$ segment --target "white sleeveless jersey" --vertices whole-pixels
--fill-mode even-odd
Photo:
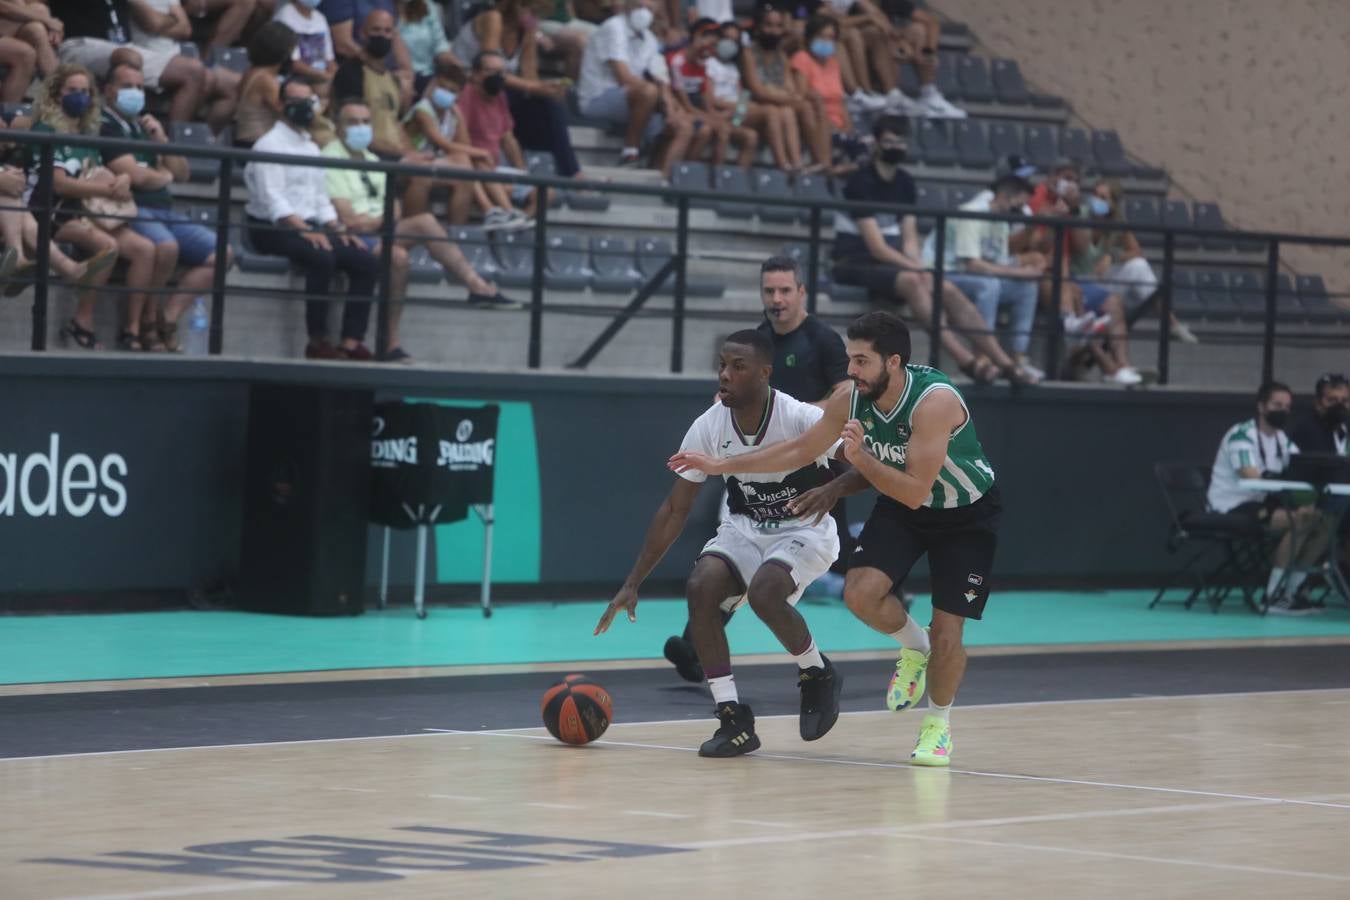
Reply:
[[[751,435],[744,434],[736,423],[733,411],[718,402],[693,422],[686,435],[680,449],[702,453],[717,459],[733,458],[761,447],[794,439],[810,429],[824,414],[819,407],[799,401],[777,390],[771,390],[759,431]],[[793,472],[741,474],[725,474],[728,508],[732,516],[744,516],[759,527],[773,528],[797,519],[786,510],[788,502],[801,494],[830,480],[826,454]],[[706,480],[707,474],[694,469],[679,474],[687,480],[698,483]]]

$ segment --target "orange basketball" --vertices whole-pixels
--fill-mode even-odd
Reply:
[[[546,691],[541,701],[541,711],[545,726],[554,737],[567,744],[583,745],[599,738],[609,726],[612,716],[612,699],[604,688],[588,680],[584,675],[572,674]]]

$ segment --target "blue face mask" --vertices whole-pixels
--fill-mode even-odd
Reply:
[[[1087,199],[1088,206],[1092,215],[1098,217],[1104,217],[1109,213],[1111,208],[1109,202],[1095,195],[1090,195]]]
[[[118,90],[116,96],[116,105],[120,111],[129,116],[137,116],[143,111],[145,104],[145,95],[143,90],[139,88],[127,87]]]
[[[444,110],[448,109],[454,105],[457,97],[456,93],[445,88],[437,87],[432,92],[431,99],[434,106],[438,109]]]
[[[835,43],[827,39],[814,39],[810,45],[810,53],[820,59],[827,59],[835,55]]]
[[[301,5],[311,9],[317,8],[322,2],[322,0],[296,0]]]
[[[368,148],[373,138],[373,127],[368,124],[349,125],[345,130],[345,142],[350,149],[357,151],[363,151]]]
[[[72,119],[77,119],[83,116],[91,104],[91,98],[88,92],[82,91],[78,91],[62,96],[61,105],[63,112]]]

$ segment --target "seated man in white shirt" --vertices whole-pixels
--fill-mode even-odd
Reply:
[[[1207,500],[1213,512],[1242,514],[1258,519],[1272,535],[1281,536],[1267,586],[1267,612],[1276,615],[1302,615],[1317,611],[1299,591],[1306,577],[1306,569],[1316,563],[1325,551],[1329,530],[1324,517],[1311,505],[1290,510],[1281,505],[1279,495],[1241,489],[1239,480],[1280,475],[1289,465],[1290,456],[1299,450],[1283,431],[1292,405],[1292,390],[1280,382],[1267,382],[1257,391],[1257,417],[1236,424],[1224,434],[1212,468]],[[1292,552],[1295,538],[1301,545],[1295,558]]]
[[[369,361],[373,356],[363,342],[370,315],[369,298],[374,294],[380,262],[359,237],[345,233],[327,191],[325,170],[320,167],[251,162],[246,168],[248,236],[258,253],[284,256],[305,271],[306,321],[309,340],[305,353],[307,358]],[[318,157],[322,154],[307,130],[315,117],[317,99],[310,84],[291,79],[282,86],[283,117],[253,145],[256,152]],[[348,296],[363,300],[345,303],[339,345],[335,348],[327,339],[328,301],[313,298],[325,296],[336,269],[348,273]]]
[[[650,30],[654,17],[655,0],[623,0],[622,11],[606,20],[589,39],[582,61],[578,92],[578,105],[583,116],[600,119],[625,126],[624,146],[618,164],[622,166],[638,166],[639,148],[644,139],[650,141],[667,131],[669,139],[660,168],[667,177],[674,162],[683,158],[694,130],[693,119],[678,110],[671,95],[669,72],[657,38]]]

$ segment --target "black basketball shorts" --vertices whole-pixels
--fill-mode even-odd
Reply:
[[[908,508],[886,497],[879,498],[861,534],[849,562],[849,569],[868,567],[880,570],[899,588],[918,559],[926,553],[929,560],[933,606],[948,613],[970,619],[980,619],[988,599],[1001,509],[998,487],[996,485],[979,500],[969,506],[952,509]]]

